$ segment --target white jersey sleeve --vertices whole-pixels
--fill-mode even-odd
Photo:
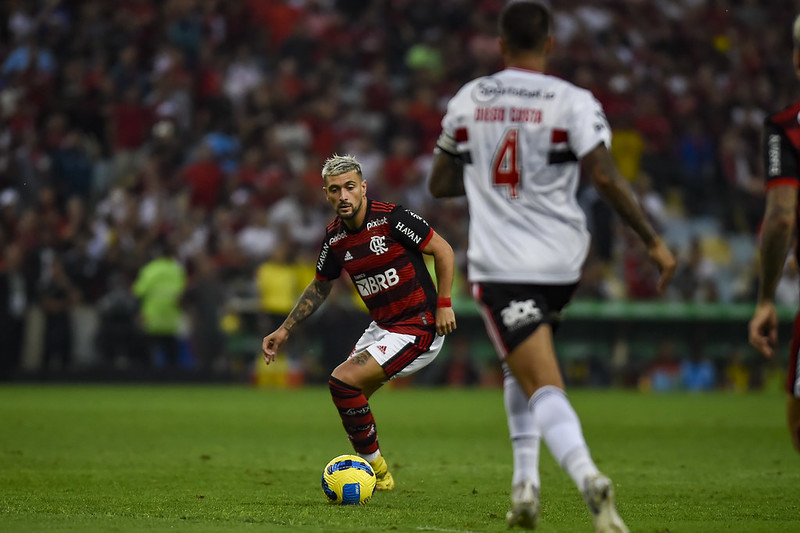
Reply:
[[[582,97],[575,97],[574,105],[571,109],[571,123],[569,128],[570,145],[577,158],[580,159],[603,142],[609,149],[611,141],[610,128],[601,105],[589,91],[577,89],[579,95],[583,92]]]
[[[464,161],[464,181],[470,209],[470,224],[468,258],[470,280],[521,283],[563,284],[577,282],[589,247],[589,237],[584,214],[577,202],[576,193],[579,182],[579,159],[601,143],[610,145],[611,134],[601,106],[591,93],[558,78],[531,71],[510,68],[491,76],[477,79],[465,85],[451,100],[442,123],[443,129],[455,139],[458,152]]]

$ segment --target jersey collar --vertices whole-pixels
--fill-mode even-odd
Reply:
[[[506,68],[505,70],[512,70],[530,73],[543,74],[543,72],[536,70],[528,69],[519,67],[515,67],[511,66]]]

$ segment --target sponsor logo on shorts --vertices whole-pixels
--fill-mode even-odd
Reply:
[[[522,301],[512,300],[501,312],[501,316],[503,323],[508,330],[515,330],[541,320],[543,316],[542,312],[538,307],[534,299],[530,299]]]

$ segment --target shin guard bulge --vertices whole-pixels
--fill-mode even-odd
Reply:
[[[375,453],[378,449],[378,443],[375,422],[368,401],[360,389],[347,384],[331,376],[329,380],[329,386],[333,402],[337,408],[345,430],[356,452],[363,456]]]

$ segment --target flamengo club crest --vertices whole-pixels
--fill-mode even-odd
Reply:
[[[385,244],[385,236],[372,236],[370,240],[369,247],[371,251],[377,255],[380,255],[388,251],[388,249]]]

